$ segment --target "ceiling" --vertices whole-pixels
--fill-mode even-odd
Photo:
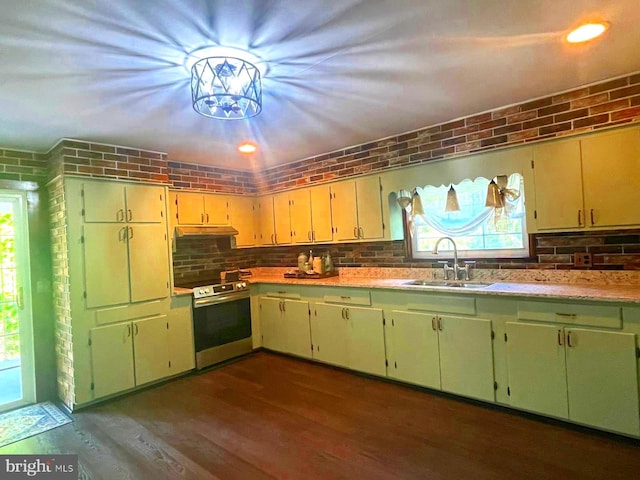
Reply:
[[[0,146],[45,152],[63,136],[167,152],[170,159],[240,169],[262,169],[616,76],[640,70],[640,11],[636,0],[531,0],[527,1],[467,0],[231,0],[221,1],[151,0],[73,0],[0,0]],[[215,120],[196,114],[191,105],[190,76],[185,66],[189,52],[214,44],[251,51],[265,62],[263,113],[249,120]],[[602,39],[583,46],[568,46],[561,36],[581,21],[595,17],[610,21],[611,27]],[[241,156],[235,148],[242,140],[254,140],[261,149],[251,158]]]

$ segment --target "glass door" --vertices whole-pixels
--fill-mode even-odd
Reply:
[[[0,191],[0,411],[11,409],[24,404],[34,403],[35,399],[34,365],[29,268],[28,241],[26,206],[26,197],[22,192]]]

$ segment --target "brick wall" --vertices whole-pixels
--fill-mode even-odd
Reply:
[[[182,162],[178,162],[168,161],[169,173],[169,179],[174,188],[185,189],[195,189],[216,192],[242,194],[247,193],[251,194],[256,193],[255,180],[252,172],[231,170],[202,165],[191,164]]]
[[[74,389],[73,364],[71,304],[69,283],[68,252],[66,226],[66,217],[63,182],[62,177],[58,177],[49,186],[49,203],[52,261],[54,313],[55,319],[55,345],[56,355],[58,396],[70,409],[74,402]]]
[[[387,138],[324,154],[285,165],[266,169],[256,176],[256,185],[259,192],[268,192],[359,175],[368,174],[408,165],[414,165],[451,157],[508,146],[586,132],[602,128],[640,121],[640,73],[575,89],[567,92],[479,114]]]
[[[32,152],[6,149],[0,149],[0,179],[20,181],[40,182],[46,179],[48,166],[46,155]]]

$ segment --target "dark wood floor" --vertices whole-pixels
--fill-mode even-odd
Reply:
[[[73,423],[0,449],[0,453],[78,453],[81,464],[81,478],[122,479],[162,479],[166,478],[219,479],[354,479],[631,479],[640,476],[640,446],[636,443],[588,431],[580,431],[428,393],[273,354],[261,352],[218,369],[185,377],[173,382],[75,413]]]

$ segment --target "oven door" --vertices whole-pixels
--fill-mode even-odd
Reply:
[[[252,352],[251,327],[250,298],[246,297],[224,302],[197,306],[193,310],[194,336],[196,355],[196,365],[198,369],[241,355]]]

